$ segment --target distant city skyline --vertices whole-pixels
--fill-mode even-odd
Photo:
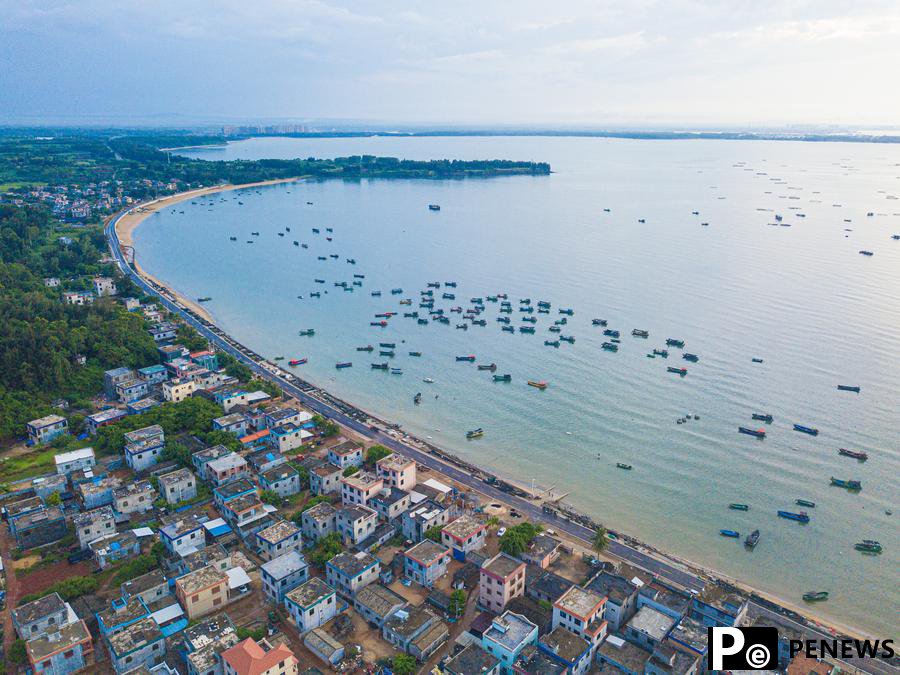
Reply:
[[[722,125],[732,126],[839,125],[878,129],[900,124],[900,91],[891,84],[900,66],[900,4],[876,0],[853,3],[787,1],[744,4],[676,1],[521,3],[466,2],[410,8],[404,2],[234,1],[182,3],[166,0],[154,3],[42,0],[0,1],[0,123],[76,122],[162,124],[240,124],[270,120],[355,120],[464,126],[519,125],[592,127]]]

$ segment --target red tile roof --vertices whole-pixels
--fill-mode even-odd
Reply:
[[[281,644],[267,652],[255,641],[250,637],[232,647],[222,652],[221,657],[226,662],[240,675],[260,675],[269,669],[274,667],[282,661],[291,660],[296,663],[297,659],[287,647]]]

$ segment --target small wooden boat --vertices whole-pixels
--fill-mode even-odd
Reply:
[[[729,504],[729,508],[733,510],[744,511],[748,511],[750,506],[746,504],[736,503]]]
[[[740,538],[740,533],[734,530],[726,529],[720,529],[720,535],[725,537],[732,538]]]
[[[825,591],[818,591],[814,592],[810,592],[804,593],[802,597],[804,601],[809,602],[815,602],[824,601],[828,600],[829,596],[829,592]]]
[[[617,468],[625,470],[629,470],[629,471],[633,469],[632,465],[624,463],[618,462],[617,461],[616,466]]]
[[[545,390],[548,386],[547,382],[543,380],[537,381],[532,380],[528,380],[527,383],[529,386],[537,388],[541,390]]]

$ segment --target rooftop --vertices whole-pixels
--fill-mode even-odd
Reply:
[[[192,454],[192,458],[197,458],[201,460],[207,461],[218,458],[230,453],[231,451],[222,445],[216,445],[198,451]]]
[[[267,575],[276,580],[284,578],[308,566],[303,555],[295,550],[292,550],[261,565],[261,569],[265,571]]]
[[[273,483],[298,474],[297,470],[287,464],[282,464],[282,465],[271,468],[261,473],[260,476],[265,479],[268,483]]]
[[[707,642],[708,636],[707,627],[703,625],[699,622],[689,617],[683,617],[674,627],[669,634],[670,639],[674,640],[690,647],[699,653],[704,653],[707,648]],[[781,629],[778,625],[780,637],[788,637]],[[771,626],[773,620],[766,618],[765,621],[767,626]]]
[[[632,595],[637,591],[637,587],[624,577],[606,571],[602,571],[596,575],[586,584],[586,588],[595,592],[603,596],[607,596],[611,602],[617,605],[622,605]]]
[[[221,426],[228,426],[239,423],[246,420],[245,416],[241,413],[235,412],[226,415],[215,419],[214,422]]]
[[[366,586],[358,591],[355,596],[355,602],[366,608],[374,614],[384,619],[392,609],[398,605],[406,605],[406,600],[386,587],[380,584],[374,583]]]
[[[499,660],[495,657],[484,650],[477,644],[470,644],[445,664],[445,670],[453,675],[472,675],[492,671],[499,665]]]
[[[517,571],[520,567],[524,567],[525,563],[510,556],[504,553],[500,553],[485,562],[482,568],[482,572],[486,572],[501,579],[506,579]]]
[[[526,588],[541,596],[545,596],[551,603],[554,602],[567,592],[574,584],[570,580],[563,577],[548,570],[545,570],[533,564],[529,564],[526,568],[526,578],[525,582]]]
[[[233,452],[219,457],[208,462],[207,466],[211,471],[218,472],[227,471],[234,468],[238,468],[246,466],[247,462],[239,455]]]
[[[122,592],[131,595],[137,595],[167,582],[167,578],[161,569],[157,568],[145,574],[125,582],[121,586]]]
[[[468,515],[463,515],[444,526],[442,531],[459,541],[463,541],[485,529],[486,525],[473,517]]]
[[[525,675],[561,675],[565,672],[568,672],[566,666],[553,659],[547,654],[533,645],[526,645],[522,650],[515,662],[515,668],[517,673],[521,673]]]
[[[548,634],[543,636],[539,640],[547,649],[555,654],[568,663],[573,663],[586,651],[590,648],[590,644],[586,640],[561,626],[560,625]]]
[[[438,515],[443,513],[445,509],[431,500],[426,500],[408,510],[406,516],[418,522],[426,523],[432,520]]]
[[[32,662],[38,663],[52,654],[71,648],[84,641],[91,642],[91,635],[82,619],[57,628],[50,633],[30,640],[26,644],[26,648]]]
[[[184,481],[190,480],[194,477],[192,472],[186,468],[183,468],[164,474],[158,477],[159,483],[165,487],[173,486]]]
[[[110,492],[121,485],[121,481],[117,478],[113,477],[106,477],[102,478],[95,478],[87,482],[81,483],[77,486],[77,490],[84,496],[94,495],[106,492]]]
[[[93,448],[87,447],[55,455],[55,464],[58,465],[74,461],[82,460],[90,458],[94,458],[94,453]]]
[[[146,617],[129,626],[127,630],[122,630],[107,636],[111,647],[117,657],[158,641],[164,639],[163,635],[153,618]]]
[[[36,428],[41,428],[65,421],[65,418],[55,414],[51,414],[28,422],[29,425]]]
[[[385,627],[389,630],[402,638],[407,639],[416,633],[423,627],[436,619],[436,615],[424,606],[407,606],[406,608],[397,610],[386,619],[385,623]]]
[[[42,508],[44,505],[43,499],[37,496],[32,496],[6,505],[6,510],[8,518],[13,518],[19,514],[24,512],[31,511]]]
[[[342,472],[341,468],[329,462],[326,462],[317,464],[310,470],[317,475],[323,478],[333,475],[333,474]]]
[[[29,527],[36,526],[42,523],[55,520],[64,519],[64,515],[60,507],[48,507],[38,511],[33,511],[19,516],[16,521],[16,525],[17,531],[25,529]]]
[[[18,625],[25,625],[54,613],[65,610],[65,604],[59,594],[54,592],[17,608],[12,611],[13,618]]]
[[[438,617],[433,623],[429,626],[419,635],[413,639],[412,644],[418,647],[422,653],[427,653],[428,649],[434,644],[445,640],[449,635],[449,631],[446,623]]]
[[[286,597],[299,606],[305,608],[310,607],[318,601],[335,593],[334,589],[318,577],[313,577],[308,580],[286,594]]]
[[[627,625],[628,627],[641,632],[658,642],[662,641],[676,622],[673,618],[659,611],[652,607],[645,605],[632,618]]]
[[[369,508],[357,505],[346,505],[337,509],[339,518],[349,521],[354,522],[361,519],[365,519],[374,517],[377,518],[377,512]]]
[[[449,549],[444,546],[426,538],[406,551],[405,552],[406,556],[426,566],[430,566],[442,559],[449,557]]]
[[[373,473],[366,471],[358,471],[358,472],[350,476],[342,478],[342,482],[345,484],[362,491],[366,491],[374,485],[383,483],[382,479]]]
[[[123,498],[148,492],[156,492],[148,480],[139,480],[119,487],[115,488],[114,493],[115,498]]]
[[[538,560],[540,560],[551,554],[560,546],[560,542],[547,534],[539,533],[533,539],[528,546],[525,553],[529,557]]]
[[[223,500],[227,500],[238,495],[249,492],[255,492],[255,487],[252,482],[245,478],[241,478],[224,485],[214,488],[214,492]]]
[[[319,653],[330,656],[339,650],[343,648],[342,644],[324,630],[315,627],[304,636],[304,644]]]
[[[362,446],[358,443],[348,440],[346,440],[333,446],[328,451],[337,455],[345,455],[354,453],[358,451],[362,451]]]
[[[737,593],[728,590],[720,585],[713,583],[708,583],[703,589],[697,597],[698,600],[714,608],[727,614],[732,614],[737,609],[747,602],[745,597]]]
[[[492,641],[511,651],[516,651],[531,635],[533,631],[536,635],[537,627],[526,618],[510,611],[506,611],[500,617],[495,617],[491,625],[484,634],[484,638]]]
[[[185,594],[189,595],[221,583],[227,583],[228,578],[225,572],[221,571],[211,564],[207,566],[191,572],[177,579],[175,583]]]
[[[254,508],[262,504],[257,494],[253,492],[236,497],[227,501],[224,507],[234,513],[240,513]]]
[[[292,651],[285,644],[279,644],[273,647],[263,641],[265,648],[250,637],[221,653],[221,657],[238,675],[261,675],[274,668],[281,662],[286,660],[296,664],[297,660]]]
[[[378,563],[377,558],[365,552],[350,553],[345,551],[337,555],[328,561],[327,565],[336,569],[343,573],[343,574],[352,578],[358,575],[368,568]]]
[[[597,609],[603,604],[605,598],[591,591],[577,586],[573,586],[555,602],[553,605],[561,610],[580,618],[585,619],[592,618]]]
[[[205,673],[213,671],[219,662],[219,655],[222,651],[226,650],[235,645],[240,641],[233,627],[231,631],[215,638],[213,642],[197,649],[197,650],[187,655],[186,659],[195,672]]]
[[[158,438],[164,436],[163,428],[157,424],[138,429],[124,434],[124,439],[126,443],[131,444]]]
[[[183,638],[186,644],[192,649],[197,650],[215,643],[217,639],[224,635],[231,633],[235,633],[235,628],[227,614],[223,613],[206,618],[195,624],[185,629],[183,633]]]
[[[293,521],[282,520],[262,530],[257,533],[257,538],[271,544],[275,544],[287,538],[300,533],[300,529]]]
[[[382,490],[379,494],[374,497],[369,501],[374,501],[382,503],[384,506],[389,507],[409,497],[409,493],[401,489],[395,487],[391,487]]]
[[[644,673],[644,667],[651,655],[649,651],[624,640],[620,635],[609,635],[598,648],[598,653],[608,658],[631,672]]]
[[[402,471],[415,464],[415,461],[397,453],[394,453],[383,458],[376,463],[377,468],[384,471]]]
[[[117,626],[128,624],[148,615],[148,610],[142,601],[136,597],[131,597],[122,605],[120,600],[118,603],[103,610],[97,613],[98,619],[107,630]]]
[[[338,510],[334,505],[329,502],[320,502],[303,512],[303,518],[310,518],[313,520],[318,521],[330,519]]]
[[[174,539],[201,528],[204,521],[196,515],[180,518],[161,527],[160,532],[170,539]]]

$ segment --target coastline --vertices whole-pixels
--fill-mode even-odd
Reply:
[[[831,619],[826,620],[813,614],[809,610],[702,565],[658,549],[624,533],[616,532],[618,540],[662,562],[709,579],[722,581],[793,612],[825,632],[836,630],[849,635],[864,636],[870,632],[843,624]],[[325,389],[309,381],[309,393],[324,403],[357,412],[363,417],[380,423],[385,429],[395,430],[397,438],[430,454],[448,467],[464,467],[474,475],[492,475],[520,492],[540,506],[540,501],[531,495],[527,485],[519,479],[478,467],[429,442],[407,432],[398,426],[328,393]],[[146,217],[160,210],[191,198],[231,190],[298,181],[301,177],[235,185],[225,184],[180,193],[141,204],[124,214],[114,225],[123,249],[133,246],[133,233]],[[218,329],[211,315],[201,306],[185,297],[169,285],[160,281],[142,269],[135,261],[132,265],[139,275],[170,295],[235,345],[247,350],[269,374],[278,378],[283,371],[277,364],[270,363]],[[575,537],[579,545],[589,550],[590,546],[586,540]],[[564,513],[582,515],[570,507]],[[604,555],[619,557],[608,553]],[[589,522],[590,516],[584,516]]]

